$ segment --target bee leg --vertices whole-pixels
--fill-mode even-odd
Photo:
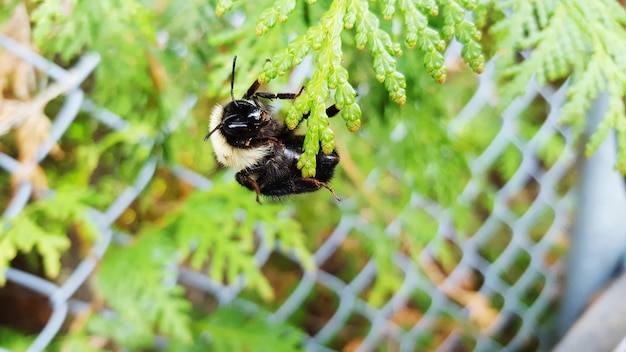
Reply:
[[[247,147],[255,147],[268,144],[270,143],[275,144],[279,144],[281,143],[277,138],[273,137],[264,137],[262,138],[251,138],[246,141],[244,145]]]
[[[341,201],[341,198],[337,196],[333,189],[325,183],[321,182],[320,182],[322,187],[323,187],[329,190],[333,196],[337,201]]]
[[[246,169],[241,171],[236,174],[236,179],[238,183],[247,188],[251,190],[256,192],[256,199],[257,203],[261,204],[260,199],[261,192],[260,187],[257,181],[251,177],[251,173]]]
[[[295,99],[299,96],[300,96],[303,91],[305,88],[303,85],[298,93],[279,93],[263,92],[259,92],[253,93],[253,98],[256,97],[272,100],[274,99],[287,100],[291,100]]]
[[[331,118],[337,115],[341,110],[336,107],[336,104],[334,104],[332,105],[326,109],[326,114],[328,118]],[[310,115],[310,112],[307,113],[303,115],[303,119],[307,119]]]
[[[337,195],[331,187],[327,184],[314,178],[306,178],[302,180],[311,183],[317,188],[325,188],[329,190],[333,196],[337,201],[341,201],[341,198],[337,196]]]
[[[330,118],[331,118],[337,115],[341,110],[342,109],[337,108],[336,104],[333,104],[326,109],[326,115]],[[305,119],[309,117],[310,116],[310,112],[303,115],[303,119]],[[358,97],[358,92],[357,95]]]
[[[329,118],[336,116],[340,111],[341,110],[336,107],[336,104],[334,104],[332,105],[326,109],[326,113]]]
[[[255,96],[257,91],[261,84],[260,83],[258,79],[253,82],[253,83],[249,88],[245,94],[242,98],[243,99],[249,99],[254,96]]]

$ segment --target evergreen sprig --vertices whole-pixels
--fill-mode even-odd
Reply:
[[[93,239],[95,231],[93,222],[88,216],[87,200],[89,195],[77,190],[59,190],[51,197],[29,204],[13,219],[0,219],[0,286],[5,285],[5,271],[18,252],[28,255],[34,252],[41,256],[44,272],[49,278],[54,278],[58,275],[61,268],[61,255],[70,247],[70,242],[66,234],[69,228],[74,228],[79,234]]]
[[[209,350],[218,352],[239,351],[256,351],[263,352],[278,351],[291,352],[304,351],[303,342],[305,336],[303,332],[285,323],[268,323],[269,313],[259,310],[248,310],[232,305],[223,307],[194,324],[194,329],[200,332],[200,337],[195,344],[199,347],[198,351]]]
[[[272,300],[273,292],[266,279],[258,269],[259,264],[253,256],[258,238],[254,234],[258,234],[271,246],[279,239],[283,249],[289,251],[302,260],[308,270],[314,269],[310,251],[306,248],[303,231],[299,223],[284,212],[282,206],[275,204],[265,204],[263,208],[256,205],[247,190],[232,182],[221,186],[209,192],[196,192],[187,201],[183,207],[170,213],[165,219],[167,232],[171,233],[182,257],[188,259],[191,267],[196,270],[201,270],[208,266],[208,275],[214,280],[227,284],[236,283],[243,274],[246,278],[246,286],[257,291],[264,300]]]
[[[505,104],[517,96],[524,94],[527,83],[532,76],[541,85],[570,77],[566,102],[562,108],[562,121],[571,124],[579,136],[586,126],[586,113],[594,99],[602,92],[609,96],[608,111],[587,144],[586,152],[589,156],[598,148],[611,129],[617,130],[619,149],[617,167],[621,172],[626,172],[626,116],[624,112],[624,98],[626,94],[626,12],[618,2],[611,0],[588,1],[584,0],[568,0],[556,1],[550,0],[528,1],[494,0],[498,10],[506,11],[507,15],[492,28],[500,47],[499,51],[500,79],[504,85],[502,91]],[[525,49],[533,49],[522,63],[517,60],[516,54]]]
[[[304,144],[305,151],[298,164],[304,177],[315,176],[315,156],[319,151],[320,146],[325,153],[330,153],[334,147],[334,135],[325,112],[325,104],[334,89],[334,100],[348,129],[354,132],[359,128],[361,111],[356,101],[356,91],[350,82],[347,70],[342,66],[344,42],[341,35],[348,30],[354,29],[354,44],[359,51],[368,48],[373,58],[372,66],[377,80],[384,85],[392,100],[401,105],[406,102],[406,78],[397,68],[396,58],[402,55],[401,45],[393,40],[394,35],[382,26],[379,19],[391,20],[397,15],[404,23],[406,46],[410,48],[418,46],[424,54],[424,65],[428,73],[440,84],[447,79],[443,53],[453,34],[464,46],[462,56],[474,71],[483,72],[484,60],[479,43],[480,34],[471,21],[466,19],[465,13],[476,6],[477,1],[463,0],[381,1],[381,7],[371,6],[368,0],[334,0],[320,18],[318,24],[310,27],[302,34],[290,41],[287,47],[275,53],[265,65],[258,79],[263,83],[285,74],[294,66],[300,64],[306,55],[312,54],[315,60],[311,79],[305,85],[305,91],[294,102],[287,115],[286,122],[290,128],[295,128],[306,113],[310,112]],[[265,35],[278,24],[286,21],[295,9],[295,0],[278,0],[259,14],[255,30],[258,36]],[[428,20],[437,16],[442,12],[444,27],[439,31],[429,26]],[[219,1],[215,12],[220,16],[233,7],[233,1]]]
[[[163,233],[151,232],[139,237],[132,245],[122,248],[113,248],[108,251],[98,273],[97,286],[104,299],[115,314],[93,315],[87,325],[90,332],[111,338],[121,346],[139,349],[153,346],[155,334],[159,333],[176,340],[189,343],[192,339],[190,327],[191,320],[189,315],[192,304],[184,298],[184,289],[176,283],[176,265],[179,259],[174,242]]]
[[[257,234],[272,246],[279,239],[281,248],[299,258],[307,270],[314,270],[311,255],[304,243],[304,236],[301,226],[276,204],[258,207],[247,191],[233,182],[206,192],[194,192],[183,206],[170,212],[163,220],[160,226],[147,228],[138,235],[136,241],[127,247],[109,249],[98,274],[98,290],[115,314],[93,315],[87,326],[91,333],[107,336],[122,347],[145,348],[153,345],[154,335],[161,334],[170,338],[173,344],[178,344],[188,349],[193,340],[195,345],[202,344],[199,337],[209,331],[214,338],[209,342],[217,347],[241,344],[246,345],[252,341],[228,342],[234,335],[245,336],[258,340],[268,336],[258,333],[260,320],[251,321],[243,314],[221,313],[204,320],[191,319],[191,302],[184,297],[184,288],[176,283],[178,266],[185,264],[196,270],[206,271],[208,276],[219,283],[230,284],[238,283],[245,275],[245,286],[255,290],[262,299],[267,301],[273,299],[273,290],[260,270],[254,255],[258,242]],[[216,326],[223,319],[234,319],[242,324],[233,329],[227,326]],[[293,329],[289,329],[293,345],[298,346],[302,337]]]

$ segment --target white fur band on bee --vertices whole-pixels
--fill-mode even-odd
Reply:
[[[217,160],[222,165],[232,169],[237,172],[254,165],[261,161],[270,151],[271,145],[268,144],[253,148],[237,148],[228,144],[222,133],[212,133],[210,138]],[[215,130],[222,121],[223,111],[223,106],[218,104],[212,110],[210,117],[209,131]]]

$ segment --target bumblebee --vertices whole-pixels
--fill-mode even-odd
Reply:
[[[260,203],[260,195],[279,198],[290,195],[317,191],[322,188],[329,190],[336,200],[340,200],[328,183],[333,176],[335,168],[341,159],[335,149],[329,154],[324,154],[321,149],[316,156],[316,177],[302,177],[301,171],[297,166],[298,160],[302,156],[304,137],[287,128],[283,121],[273,117],[269,105],[264,104],[261,100],[271,101],[277,99],[293,100],[301,94],[304,87],[297,93],[281,93],[259,92],[260,82],[256,79],[241,99],[235,99],[233,92],[236,62],[236,55],[233,61],[231,80],[231,102],[224,105],[215,105],[210,116],[209,131],[204,140],[210,139],[218,162],[236,171],[236,181],[256,193],[256,201]],[[328,117],[334,116],[340,111],[333,105],[326,110]],[[308,118],[309,112],[303,118]]]

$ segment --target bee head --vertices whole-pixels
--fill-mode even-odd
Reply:
[[[236,62],[237,56],[234,56],[232,68],[230,93],[231,97],[231,102],[227,104],[221,109],[216,112],[217,114],[221,113],[221,122],[213,128],[207,135],[204,140],[207,141],[214,132],[220,130],[223,135],[240,141],[255,137],[260,129],[269,123],[271,118],[268,113],[256,99],[249,100],[245,97],[239,100],[234,99],[234,83]]]
[[[221,126],[222,133],[235,137],[246,138],[255,137],[260,129],[265,126],[270,122],[270,116],[265,110],[258,106],[245,100],[234,100],[226,105],[224,108]]]

